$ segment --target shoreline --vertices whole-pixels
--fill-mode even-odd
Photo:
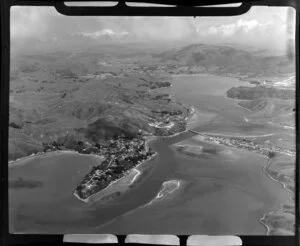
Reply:
[[[265,157],[267,158],[267,162],[266,165],[261,168],[262,172],[271,180],[275,182],[280,184],[285,191],[290,194],[292,195],[288,197],[291,202],[293,196],[295,196],[294,192],[290,190],[287,188],[285,183],[278,180],[272,177],[267,170],[271,165],[271,158]],[[268,220],[266,220],[267,215],[268,216],[272,216],[272,214],[277,213],[281,214],[285,212],[284,208],[283,208],[286,202],[282,202],[284,203],[281,203],[279,209],[271,210],[263,214],[261,218],[259,219],[260,223],[264,225],[267,229],[267,234],[268,236],[270,232],[272,228],[271,228],[272,226],[268,224]],[[280,154],[282,154],[281,152]],[[294,215],[295,217],[295,214]],[[267,222],[264,222],[265,221]]]
[[[250,113],[254,113],[253,111],[245,107],[242,106],[237,102],[242,101],[253,101],[253,99],[246,100],[233,98],[226,96],[225,97],[232,100],[233,100],[235,105],[238,107],[243,108],[241,109],[246,110]],[[294,126],[278,124],[274,122],[270,121],[266,122],[271,125],[273,125],[277,127],[291,130],[296,130],[296,127]],[[253,120],[250,119],[246,119],[248,120],[246,121],[245,118],[245,116],[244,119],[246,122],[252,121],[253,122]],[[261,122],[263,122],[262,120]]]
[[[138,168],[147,162],[151,160],[159,154],[156,151],[150,158],[140,162],[136,166],[124,173],[124,175],[120,178],[113,181],[107,186],[103,189],[99,191],[84,199],[80,198],[76,192],[76,190],[73,191],[73,195],[78,199],[86,203],[89,203],[91,199],[97,197],[97,200],[101,200],[104,196],[99,193],[107,192],[115,183],[117,186],[117,182],[119,182],[127,178],[133,171],[137,172],[130,181],[130,182],[125,189],[128,190],[130,185],[132,185],[138,176],[143,173],[138,169]],[[105,196],[112,194],[112,193],[108,194],[105,194]]]
[[[193,127],[192,125],[196,123],[194,122],[190,122],[193,120],[198,120],[198,110],[193,107],[191,107],[192,112],[191,113],[186,121],[186,127],[183,131],[177,132],[171,135],[169,135],[163,136],[165,135],[159,136],[153,136],[154,138],[153,140],[163,139],[175,137],[183,133],[190,131]],[[193,119],[193,117],[197,117],[197,119]],[[151,139],[150,141],[152,141]]]
[[[42,152],[33,153],[29,155],[15,159],[16,160],[10,160],[9,159],[8,164],[16,163],[20,161],[25,161],[28,159],[35,157],[44,156],[51,153],[74,153],[79,155],[92,156],[98,157],[102,158],[102,157],[96,154],[91,153],[87,154],[83,154],[78,152],[78,151],[70,149],[65,149],[67,150],[58,150]],[[150,142],[154,141],[160,138],[164,138],[173,137],[178,135],[189,130],[188,127],[183,131],[179,132],[178,132],[174,134],[166,136],[146,135],[144,137],[146,147],[149,148],[149,146]],[[195,108],[192,107],[193,111],[188,120],[187,119],[187,123],[188,125],[188,121],[194,116],[195,112]]]
[[[203,73],[177,73],[179,74],[173,73],[166,73],[172,77],[182,77],[186,76],[195,77],[200,76],[198,77],[211,76],[215,76],[227,78],[236,79],[244,83],[246,83],[254,87],[258,84],[260,85],[264,84],[264,81],[262,81],[262,78],[264,78],[264,76],[260,77],[246,77],[242,75],[232,74],[217,74],[205,72],[201,72]],[[285,74],[281,74],[283,75],[278,75],[274,77],[276,78],[280,78],[284,79],[283,82],[293,79],[295,76],[296,75]],[[275,83],[275,84],[279,82],[276,79],[275,81],[273,76],[273,80],[271,82]],[[279,87],[277,86],[276,86],[274,87]]]
[[[18,162],[23,161],[25,161],[35,157],[43,157],[52,154],[60,154],[67,153],[80,155],[85,156],[90,156],[102,159],[105,159],[101,156],[96,154],[91,153],[87,154],[83,154],[75,150],[67,149],[69,150],[57,150],[45,152],[41,152],[33,153],[29,155],[12,160],[8,161],[8,164],[11,165],[13,164],[14,165],[18,164]],[[145,143],[147,147],[148,149],[149,147],[149,143],[155,140],[156,140],[157,136],[146,136]]]
[[[8,162],[9,166],[14,166],[19,164],[20,165],[26,164],[27,163],[23,163],[21,164],[17,162],[29,160],[32,158],[39,157],[45,157],[48,155],[69,153],[71,154],[75,154],[85,156],[90,156],[98,158],[103,160],[103,157],[99,155],[95,154],[84,154],[77,152],[79,151],[73,150],[53,150],[55,151],[41,152],[37,152],[37,153],[26,156],[20,158],[14,159],[16,160],[11,160]]]
[[[185,181],[181,180],[178,180],[174,179],[172,180],[168,180],[162,183],[162,184],[161,188],[155,197],[147,204],[145,205],[152,205],[152,204],[165,198],[166,198],[166,196],[173,194],[173,192],[177,191],[178,189],[182,188],[183,182]],[[170,185],[175,185],[175,187],[171,187],[173,188],[169,191],[168,189]],[[167,193],[169,194],[166,194]]]
[[[84,199],[80,198],[78,194],[77,194],[75,189],[73,192],[73,194],[77,199],[86,203],[95,196],[100,192],[104,192],[111,187],[116,183],[127,177],[130,173],[134,171],[137,172],[134,176],[130,182],[128,186],[134,183],[138,176],[142,173],[138,168],[142,165],[148,161],[149,161],[158,155],[158,152],[154,152],[154,153],[150,158],[145,160],[140,163],[139,163],[134,167],[129,170],[120,178],[111,182],[108,186],[92,195]],[[31,155],[19,158],[18,159],[9,161],[9,165],[12,166],[16,165],[20,162],[30,160],[31,158],[40,157],[46,157],[50,155],[60,154],[67,153],[80,155],[85,156],[91,156],[102,159],[101,160],[101,162],[105,160],[103,157],[96,154],[82,154],[75,150],[56,150],[52,151],[44,152],[39,152]],[[188,118],[187,121],[185,130],[176,133],[168,136],[161,136],[149,135],[143,136],[146,149],[147,150],[149,150],[150,146],[149,147],[150,143],[159,139],[168,138],[174,137],[178,135],[188,131],[189,129],[187,126],[189,122],[195,115],[195,110],[192,106],[191,109],[191,113]],[[27,162],[20,164],[27,164]]]
[[[129,170],[120,178],[110,183],[108,186],[101,190],[84,199],[80,198],[79,200],[88,203],[91,197],[92,198],[100,192],[103,192],[108,190],[111,186],[124,178],[126,178],[131,172],[135,170],[139,172],[138,174],[134,176],[133,181],[128,185],[131,185],[134,181],[141,173],[137,168],[146,162],[151,160],[153,158],[158,155],[158,152],[154,152],[154,154],[148,159],[143,161],[134,167]],[[174,137],[181,134],[189,131],[190,130],[188,126],[188,125],[193,117],[197,116],[197,113],[194,107],[191,107],[191,113],[188,118],[186,124],[186,126],[185,130],[176,133],[171,135],[165,136],[158,136],[152,135],[148,136],[144,136],[145,145],[147,150],[150,148],[150,143],[159,139],[170,138]],[[76,192],[74,190],[73,194],[75,195]],[[78,198],[79,197],[76,193],[76,197]]]
[[[260,168],[262,172],[266,177],[274,182],[279,183],[285,191],[286,192],[292,195],[288,197],[290,201],[293,196],[295,196],[294,192],[288,189],[287,188],[285,183],[278,180],[272,177],[269,173],[267,169],[272,164],[271,162],[271,158],[261,153],[257,152],[253,152],[249,150],[241,149],[243,151],[249,151],[256,154],[263,156],[267,161],[265,165]],[[282,208],[286,202],[282,202],[280,205],[279,209],[270,210],[264,213],[263,214],[258,220],[266,229],[266,235],[270,235],[269,234],[271,230],[271,226],[267,223],[263,222],[267,216],[272,216],[272,214],[277,213],[283,213],[286,211]],[[221,145],[227,148],[237,149],[241,150],[239,148],[228,146],[221,144],[219,144],[201,139],[201,141],[218,146]],[[283,154],[289,156],[291,156],[286,153],[276,152],[275,153],[279,154]],[[224,136],[231,137],[230,135],[222,135]],[[248,137],[246,136],[235,136],[238,137]],[[265,137],[263,136],[256,136],[259,137]],[[199,134],[198,134],[198,136],[203,136]]]
[[[169,75],[173,77],[173,76],[176,77],[182,77],[186,76],[195,77],[199,76],[200,77],[211,76],[215,76],[228,78],[232,78],[242,81],[244,81],[240,79],[244,79],[243,78],[237,75],[236,76],[232,75],[231,76],[229,75],[223,74],[225,75],[221,74],[217,74],[204,72],[205,73],[180,73],[176,74],[168,73]],[[249,82],[247,83],[252,84],[248,81],[243,80],[245,81],[243,82]]]
[[[200,133],[204,135],[206,134],[212,136],[214,136],[219,137],[217,136],[232,138],[254,138],[267,137],[275,135],[273,134],[275,133],[271,133],[262,135],[235,135],[237,136],[233,135],[229,135],[216,133],[202,132],[204,133]]]

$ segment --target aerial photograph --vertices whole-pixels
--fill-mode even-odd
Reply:
[[[188,235],[192,234],[215,235],[295,235],[295,157],[296,153],[295,130],[295,47],[294,42],[295,14],[293,9],[285,7],[253,7],[244,15],[227,17],[192,17],[66,16],[58,13],[54,7],[18,6],[11,7],[9,133],[9,233],[24,234],[58,234],[109,233],[123,235],[131,233]]]

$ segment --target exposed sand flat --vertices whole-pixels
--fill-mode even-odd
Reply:
[[[183,188],[185,183],[183,180],[168,180],[163,183],[162,186],[161,190],[159,191],[155,198],[154,198],[147,204],[146,204],[140,208],[151,205],[154,203],[161,201],[167,200],[172,198],[171,194],[172,195],[174,195],[174,192],[178,190]]]
[[[164,182],[162,185],[162,191],[161,189],[155,198],[156,199],[161,199],[167,195],[167,194],[171,194],[172,193],[179,188],[182,181],[178,180],[171,180]]]

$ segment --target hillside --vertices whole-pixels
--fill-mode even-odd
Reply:
[[[253,77],[258,76],[268,76],[283,75],[289,73],[293,73],[295,70],[295,66],[294,62],[289,60],[284,56],[276,56],[259,50],[255,51],[251,50],[246,50],[229,46],[198,44],[195,44],[187,46],[181,48],[168,51],[154,55],[155,59],[164,65],[163,67],[171,73],[209,73],[218,74],[237,75]]]
[[[148,134],[155,134],[155,129],[148,123],[160,121],[167,117],[172,117],[173,111],[180,112],[182,119],[190,113],[187,107],[171,100],[168,96],[169,78],[160,76],[123,71],[121,64],[114,60],[112,64],[94,55],[88,55],[69,53],[53,53],[45,55],[24,56],[12,61],[10,96],[9,159],[14,159],[41,151],[43,144],[58,141],[70,146],[75,141],[100,142],[120,135],[133,136],[141,131]]]
[[[169,88],[171,84],[170,74],[191,73],[207,73],[244,78],[262,78],[269,76],[290,80],[290,76],[294,73],[294,64],[282,56],[273,56],[264,52],[225,46],[195,44],[171,50],[151,52],[144,49],[131,47],[130,52],[125,50],[123,46],[109,45],[95,50],[87,49],[72,51],[56,52],[36,52],[31,54],[13,55],[11,61],[10,108],[9,144],[10,148],[9,157],[13,159],[40,151],[43,145],[52,141],[73,142],[79,141],[100,142],[120,135],[131,136],[141,132],[152,134],[167,135],[185,128],[178,120],[171,131],[166,132],[167,127],[171,117],[184,119],[189,113],[188,107],[172,100],[169,96]],[[229,97],[241,99],[259,99],[263,97],[288,100],[294,97],[294,91],[257,86],[233,88],[227,92]],[[262,107],[261,102],[254,101],[255,107]],[[242,105],[246,107],[253,107],[248,105]]]
[[[246,101],[239,101],[239,105],[250,110],[252,113],[249,115],[248,120],[262,121],[263,120],[278,125],[285,127],[295,127],[295,99],[285,100],[269,98],[260,98],[262,99],[257,99]]]

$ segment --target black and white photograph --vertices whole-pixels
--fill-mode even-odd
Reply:
[[[9,158],[9,232],[16,234],[108,234],[125,235],[129,234],[220,235],[295,235],[295,163],[296,149],[295,108],[295,10],[290,7],[253,7],[245,14],[234,16],[197,17],[143,16],[65,16],[52,7],[30,6],[12,6],[10,13]]]

